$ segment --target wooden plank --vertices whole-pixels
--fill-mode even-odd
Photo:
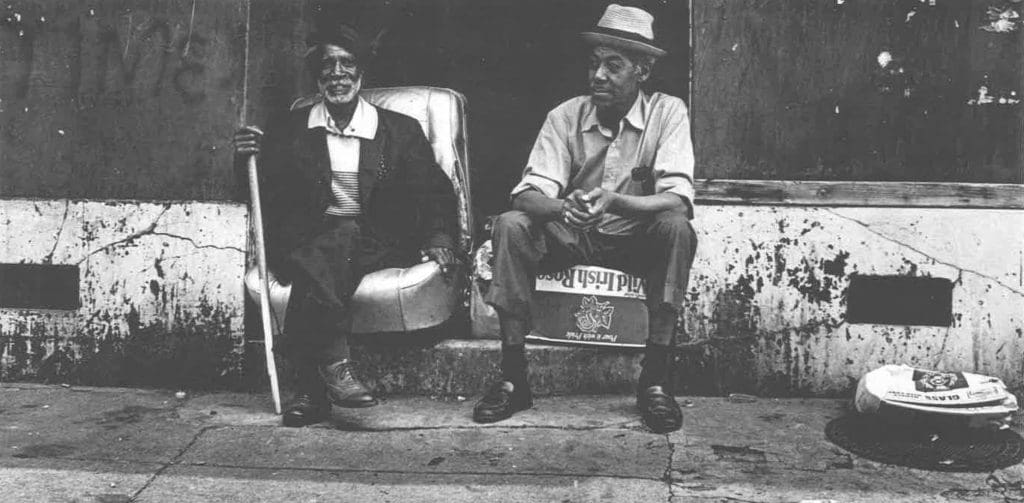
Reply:
[[[762,0],[704,0],[692,2],[695,37],[692,116],[698,177],[733,179],[905,181],[1024,183],[1024,152],[1020,138],[1024,132],[1024,103],[999,102],[999,98],[1021,97],[1024,66],[1024,47],[1019,28],[1005,33],[989,31],[989,7],[1023,10],[1019,2],[979,0],[924,2],[917,0],[808,1]],[[995,101],[970,104],[984,85]]]
[[[705,180],[696,181],[696,203],[705,205],[726,204],[816,206],[859,206],[1024,209],[1024,185],[1010,184],[983,184],[916,182],[840,182],[816,181],[726,180]]]
[[[216,200],[232,198],[237,184],[231,166],[230,142],[241,103],[244,50],[245,13],[243,0],[202,1],[184,0],[108,0],[94,3],[74,0],[10,0],[0,14],[0,128],[0,196],[103,199],[107,198]]]

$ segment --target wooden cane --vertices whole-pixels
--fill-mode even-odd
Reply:
[[[273,351],[273,331],[271,323],[271,309],[269,291],[269,282],[264,239],[264,232],[257,169],[256,156],[252,155],[248,157],[248,173],[251,207],[251,213],[253,221],[255,246],[257,254],[258,269],[260,280],[260,308],[264,339],[266,364],[271,386],[271,390],[276,414],[281,415],[281,403],[276,364]]]

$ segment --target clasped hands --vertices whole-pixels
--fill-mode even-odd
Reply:
[[[561,220],[572,228],[587,231],[597,226],[603,217],[615,204],[617,197],[617,193],[598,187],[588,192],[578,189],[569,194],[562,200],[561,213]]]

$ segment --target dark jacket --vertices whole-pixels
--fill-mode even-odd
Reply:
[[[362,214],[359,220],[363,234],[377,246],[411,252],[430,247],[445,247],[456,249],[457,223],[457,205],[451,181],[439,166],[418,122],[410,117],[376,107],[379,116],[377,132],[373,140],[360,139],[359,184]],[[284,261],[291,251],[312,239],[321,226],[325,210],[331,202],[331,171],[325,130],[321,128],[309,129],[307,123],[311,105],[291,111],[269,124],[262,145],[259,160],[260,185],[268,262],[272,270],[283,272]]]

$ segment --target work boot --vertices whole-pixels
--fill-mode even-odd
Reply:
[[[655,385],[642,390],[638,395],[637,405],[640,410],[643,421],[654,433],[665,433],[680,430],[682,423],[682,413],[679,406],[671,395],[665,392],[662,386]]]
[[[509,381],[499,381],[493,384],[489,390],[479,402],[475,405],[473,413],[473,420],[478,423],[492,423],[509,418],[516,412],[532,407],[532,394],[527,383],[523,380],[521,384],[514,384]]]
[[[319,365],[318,371],[326,386],[328,398],[332,404],[340,407],[353,408],[371,407],[377,405],[377,401],[366,387],[354,378],[351,372],[351,361],[344,359],[333,363]]]
[[[325,388],[316,371],[312,365],[301,365],[297,370],[296,392],[291,402],[282,415],[283,426],[290,427],[301,427],[322,422],[328,418],[330,410]]]

